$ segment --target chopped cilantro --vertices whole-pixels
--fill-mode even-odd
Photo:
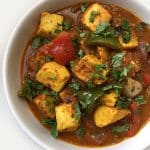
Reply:
[[[115,126],[112,127],[112,132],[117,134],[121,133],[126,132],[129,130],[130,126],[130,125],[126,123],[127,124]]]
[[[71,24],[67,22],[63,22],[62,25],[64,30],[68,31],[71,27]]]
[[[92,11],[90,15],[89,21],[92,23],[93,23],[96,17],[100,15],[101,14],[97,11]]]
[[[96,71],[101,72],[109,67],[108,66],[107,64],[99,64],[101,65],[97,64],[95,65],[94,66]]]
[[[135,99],[136,103],[139,105],[146,104],[146,102],[143,96],[137,96]]]
[[[81,49],[80,49],[77,54],[77,55],[81,60],[82,56],[83,58],[85,54],[83,50]]]
[[[115,69],[115,67],[120,67],[122,63],[122,60],[125,54],[124,51],[123,53],[119,53],[115,54],[112,58],[112,65]]]
[[[136,25],[136,29],[140,30],[144,30],[144,28],[148,25],[144,22],[140,22]]]
[[[44,125],[50,126],[51,130],[50,132],[53,137],[56,138],[58,135],[58,131],[56,127],[56,125],[57,125],[55,120],[50,119],[46,118],[48,119],[43,119],[42,122],[43,126]]]
[[[122,35],[122,39],[124,43],[128,43],[131,39],[131,33],[128,31],[124,31]]]
[[[31,81],[30,75],[26,75],[21,89],[18,93],[19,96],[24,97],[30,100],[32,100],[35,96],[39,95],[44,88],[45,87],[41,84],[32,80]]]
[[[130,29],[130,25],[128,21],[129,20],[124,20],[126,19],[122,20],[120,26],[121,26],[123,30],[128,31]]]
[[[117,102],[116,107],[117,105],[117,108],[123,109],[128,107],[131,101],[131,99],[126,97],[121,96]]]
[[[50,55],[45,55],[45,62],[49,62],[52,61],[52,56]]]
[[[89,5],[89,4],[90,3],[86,2],[82,4],[81,7],[81,11],[82,13],[85,12],[85,11]]]
[[[80,108],[78,102],[77,102],[73,105],[74,111],[74,116],[76,120],[80,120],[81,116],[81,113]]]
[[[74,82],[76,83],[71,83],[67,86],[72,90],[74,96],[76,96],[78,91],[79,91],[80,87],[81,86],[79,82]]]
[[[83,137],[85,134],[85,130],[81,125],[76,131],[76,135],[80,137]]]
[[[73,44],[74,48],[78,48],[78,46],[79,42],[77,38],[76,39],[72,39]]]

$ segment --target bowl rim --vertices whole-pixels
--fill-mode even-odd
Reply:
[[[30,7],[32,8],[27,9],[27,11],[25,11],[23,15],[16,24],[13,30],[8,39],[8,41],[6,45],[7,45],[6,48],[6,52],[5,50],[2,66],[2,75],[4,91],[8,105],[12,113],[19,125],[23,130],[27,136],[29,136],[32,140],[34,142],[38,144],[41,148],[46,149],[50,149],[50,147],[42,142],[39,138],[35,136],[33,132],[31,132],[21,120],[20,116],[18,115],[13,107],[13,104],[11,100],[11,97],[7,91],[8,87],[6,75],[7,73],[6,69],[7,67],[7,63],[9,55],[10,50],[11,48],[12,42],[15,36],[18,29],[28,15],[30,15],[31,12],[47,0],[40,0],[38,1],[34,4]],[[150,6],[148,6],[145,4],[142,5],[150,9]],[[88,148],[93,149],[92,147],[81,147],[84,149]],[[94,147],[94,149],[97,148],[103,148],[101,149],[105,148],[105,147]],[[109,146],[106,146],[107,148],[111,146],[112,145],[107,145]],[[138,0],[137,1],[138,3]]]

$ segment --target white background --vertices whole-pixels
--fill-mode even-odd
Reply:
[[[23,131],[17,123],[15,119],[10,111],[5,97],[3,88],[2,83],[2,63],[6,45],[9,37],[14,27],[17,22],[30,7],[34,5],[37,1],[38,0],[0,0],[0,150],[43,150],[39,146],[30,139]],[[143,0],[143,2],[147,2],[150,4],[150,0]],[[148,150],[149,149],[150,150],[150,148],[146,149]],[[13,63],[12,66],[13,68]]]

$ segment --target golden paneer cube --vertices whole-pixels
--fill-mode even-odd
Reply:
[[[105,104],[107,106],[115,106],[115,105],[117,101],[118,97],[115,91],[111,91],[110,93],[104,95],[101,99],[104,105]]]
[[[119,36],[119,41],[121,45],[122,49],[130,49],[134,48],[138,46],[138,38],[136,34],[134,33],[136,32],[132,32],[131,34],[131,38],[129,42],[128,43],[124,43],[123,40],[122,35]]]
[[[108,58],[109,58],[109,54],[107,48],[106,47],[98,46],[97,49],[97,51],[99,55],[100,59],[103,63],[107,62]]]
[[[57,130],[61,132],[64,131],[72,131],[77,129],[79,125],[79,120],[74,117],[74,112],[75,114],[73,107],[73,105],[71,104],[61,104],[55,107],[56,117],[57,126]]]
[[[41,94],[39,95],[33,99],[33,103],[36,105],[39,110],[39,111],[43,113],[45,117],[49,117],[53,119],[55,118],[55,109],[54,98],[46,95],[45,94]]]
[[[110,22],[111,18],[112,20],[112,15],[109,13],[107,9],[106,9],[101,5],[97,3],[93,3],[95,4],[91,4],[84,13],[81,18],[81,22],[92,31],[95,31],[97,26],[101,23],[104,22]],[[92,22],[90,18],[93,17],[94,17]]]
[[[63,16],[56,14],[51,14],[47,12],[43,12],[41,16],[40,24],[38,29],[37,34],[44,36],[55,35],[56,35],[56,31],[60,30],[61,32],[62,30]]]
[[[101,63],[101,62],[96,56],[88,54],[89,55],[86,55],[77,63],[73,69],[74,74],[81,80],[84,82],[88,82],[91,78],[91,75],[96,73],[95,67],[93,66],[98,65],[102,64]],[[99,78],[94,80],[95,84],[101,84],[106,81],[100,78]],[[104,70],[103,73],[104,76],[106,76],[108,72],[109,71]]]
[[[69,79],[70,78],[70,74],[68,70],[63,66],[55,62],[49,62],[45,64],[44,64],[41,69],[40,69],[36,75],[36,77],[37,81],[38,81],[47,87],[48,87],[57,92],[59,92],[65,85]]]
[[[97,127],[101,127],[101,128],[109,125],[118,121],[122,119],[131,113],[130,110],[126,109],[118,109],[114,107],[112,107],[101,105],[103,106],[99,106],[96,111],[95,110],[94,117],[95,123]]]

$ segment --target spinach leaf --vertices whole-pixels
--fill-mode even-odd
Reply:
[[[73,105],[74,111],[74,116],[76,120],[80,120],[81,116],[81,113],[80,108],[78,102],[77,102]]]
[[[56,138],[58,135],[58,131],[56,125],[57,127],[56,121],[48,118],[47,119],[43,119],[42,122],[43,126],[44,125],[50,126],[51,130],[50,132],[53,137]]]
[[[76,131],[76,135],[80,137],[83,137],[85,134],[85,130],[81,125]]]
[[[130,125],[126,123],[127,124],[121,125],[120,125],[112,127],[112,132],[117,134],[121,133],[126,132],[129,130],[130,126]]]
[[[30,100],[32,100],[35,96],[39,95],[44,88],[45,87],[41,84],[32,80],[31,81],[30,75],[26,75],[21,89],[18,93],[18,94],[20,97],[24,97]]]
[[[139,95],[141,96],[137,96],[135,99],[135,102],[139,105],[147,104],[146,103],[146,102],[143,96]]]
[[[115,67],[120,67],[122,64],[122,60],[125,54],[123,51],[122,53],[118,53],[113,56],[112,59],[112,65],[115,69]]]

